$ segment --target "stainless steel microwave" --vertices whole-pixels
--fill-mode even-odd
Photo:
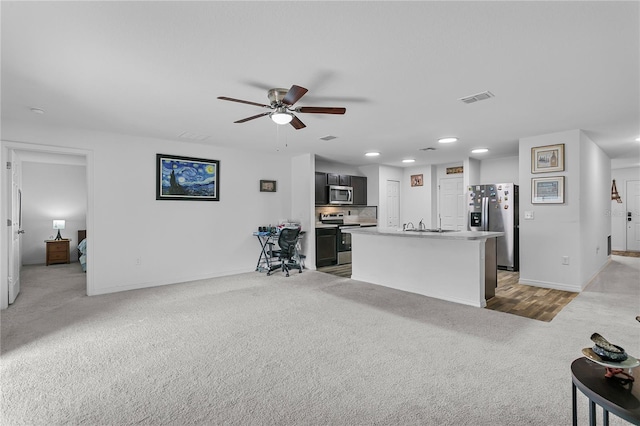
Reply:
[[[349,186],[343,186],[329,185],[329,204],[353,204],[353,188]]]

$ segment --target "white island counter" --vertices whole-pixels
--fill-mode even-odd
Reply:
[[[501,232],[428,232],[400,231],[376,228],[346,228],[341,231],[352,233],[352,279],[371,283],[458,303],[479,307],[486,307],[486,299],[493,297],[497,283],[495,238],[505,234]]]

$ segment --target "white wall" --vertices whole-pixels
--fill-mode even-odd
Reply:
[[[319,172],[340,174],[347,175],[364,176],[364,175],[359,168],[355,166],[342,163],[334,162],[329,161],[315,156],[315,170]]]
[[[60,231],[63,238],[71,239],[70,248],[71,261],[77,261],[77,230],[86,228],[87,191],[86,166],[50,164],[22,161],[22,214],[23,218],[22,229],[26,230],[22,237],[22,265],[41,264],[45,263],[45,256],[46,250],[44,240],[55,238],[57,231],[52,229],[52,219],[65,219],[65,229]]]
[[[616,180],[616,185],[618,192],[622,199],[622,203],[618,203],[614,200],[610,200],[610,208],[608,212],[611,217],[612,250],[618,250],[622,251],[626,250],[626,238],[627,226],[626,217],[628,197],[626,190],[627,182],[640,180],[640,166],[631,168],[615,169],[611,171],[611,177]],[[610,191],[611,182],[609,182],[609,189]]]
[[[437,207],[433,197],[435,193],[433,189],[437,182],[433,182],[432,175],[432,166],[427,165],[423,166],[411,167],[403,169],[403,177],[401,183],[401,210],[400,222],[405,223],[412,222],[416,228],[422,218],[426,226],[430,228],[434,226],[435,217],[433,212]],[[411,186],[411,175],[418,175],[423,174],[423,186]]]
[[[580,206],[581,266],[581,281],[584,287],[600,270],[606,263],[609,256],[607,252],[608,237],[611,233],[611,223],[608,212],[610,206],[611,182],[611,160],[584,132],[580,132]]]
[[[520,198],[520,283],[571,291],[581,291],[592,277],[594,272],[600,270],[606,263],[606,240],[604,247],[601,241],[605,232],[608,236],[609,219],[604,213],[602,198],[608,199],[608,193],[603,195],[600,180],[610,182],[608,164],[601,151],[579,130],[562,132],[520,139],[519,146]],[[531,174],[531,147],[565,143],[565,170],[561,172]],[[547,176],[565,176],[565,204],[531,204],[531,178]],[[597,176],[582,183],[590,172],[590,167],[604,168]],[[534,215],[534,220],[524,220],[525,211],[531,211]],[[594,252],[600,243],[600,256],[587,256],[587,252]],[[569,256],[569,265],[562,265],[563,256]],[[596,185],[592,191],[588,184]]]
[[[19,135],[19,139],[42,145],[78,148],[89,151],[93,159],[87,164],[89,177],[89,209],[92,219],[87,225],[90,257],[87,272],[91,277],[88,294],[99,294],[253,271],[259,255],[258,241],[251,234],[259,225],[274,224],[280,219],[291,217],[291,160],[282,154],[255,153],[216,147],[206,144],[188,143],[68,129],[28,127],[13,123],[11,127],[3,129],[3,136]],[[186,201],[159,201],[155,200],[156,153],[220,160],[220,202]],[[278,181],[278,191],[274,193],[259,193],[259,179],[273,179]],[[0,271],[0,276],[6,276],[6,271]],[[137,257],[142,261],[136,266]]]
[[[492,183],[505,183],[510,182],[519,185],[519,156],[501,158],[481,160],[480,165],[480,178],[479,182],[474,182],[479,184]]]
[[[300,222],[302,231],[306,232],[301,241],[302,251],[306,257],[304,266],[315,270],[315,234],[314,230],[315,220],[315,182],[314,178],[315,172],[315,160],[313,155],[309,154],[304,154],[292,158],[291,183],[291,187],[292,213],[289,219],[295,222]]]

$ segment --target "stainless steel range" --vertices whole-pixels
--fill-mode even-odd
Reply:
[[[320,221],[324,224],[333,224],[337,226],[337,263],[338,265],[351,263],[351,234],[341,232],[341,229],[347,227],[357,227],[361,225],[357,224],[344,224],[344,213],[329,213],[320,215]]]

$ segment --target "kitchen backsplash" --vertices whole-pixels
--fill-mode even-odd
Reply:
[[[337,213],[343,213],[345,223],[377,223],[377,206],[322,206],[315,208],[316,218],[316,222],[319,222],[320,214]]]

